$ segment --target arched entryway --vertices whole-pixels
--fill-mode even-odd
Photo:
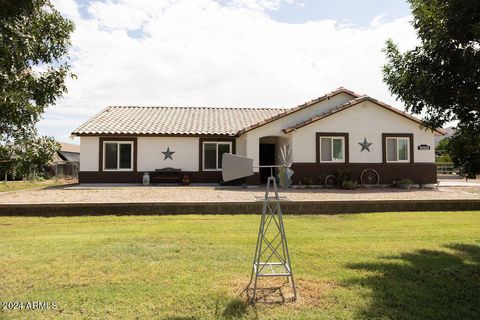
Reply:
[[[273,165],[280,164],[279,156],[280,152],[280,148],[284,145],[290,145],[290,139],[286,137],[274,136],[267,136],[259,139],[259,166],[269,165]],[[270,175],[270,168],[260,168],[260,183],[266,183],[267,179]]]

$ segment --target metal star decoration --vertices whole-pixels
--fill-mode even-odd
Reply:
[[[173,160],[173,156],[172,158],[173,153],[175,153],[174,151],[170,151],[169,147],[166,148],[168,149],[164,152],[162,152],[164,155],[164,160],[167,160],[168,158],[172,160]]]
[[[365,137],[363,142],[359,142],[358,144],[362,146],[361,153],[364,150],[368,150],[366,151],[370,152],[369,146],[373,144],[371,143],[369,143]]]

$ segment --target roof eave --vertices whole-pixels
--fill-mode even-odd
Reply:
[[[283,129],[284,133],[288,133],[294,131],[317,121],[325,118],[338,112],[340,112],[356,105],[365,101],[369,101],[375,104],[410,120],[418,123],[423,126],[423,122],[419,119],[405,113],[399,110],[380,101],[375,99],[368,96],[363,96],[348,102],[341,106],[337,107],[337,110],[333,109],[325,115],[315,117],[288,128]],[[437,128],[432,130],[432,132],[437,132],[442,135],[446,135],[446,131],[441,128]]]
[[[93,133],[83,133],[73,132],[71,136],[84,137],[106,137],[104,136],[110,137],[114,136],[137,137],[147,137],[152,136],[150,137],[161,136],[168,136],[175,137],[173,136],[192,137],[207,137],[211,136],[238,137],[238,134],[234,133],[233,134],[213,133],[148,133],[150,134],[144,133],[101,133],[97,132]]]
[[[249,131],[253,130],[287,116],[291,114],[304,109],[311,106],[342,93],[345,93],[357,98],[362,96],[352,91],[342,87],[337,89],[316,99],[310,101],[287,110],[261,122],[252,125],[239,131],[237,134],[241,135]]]

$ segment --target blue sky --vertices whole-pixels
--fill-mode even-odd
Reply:
[[[368,26],[373,19],[378,16],[383,15],[385,20],[390,20],[402,17],[408,16],[410,12],[409,4],[405,1],[401,0],[336,0],[303,0],[301,5],[294,3],[285,3],[281,4],[279,10],[274,10],[269,13],[272,18],[278,21],[289,23],[302,23],[325,19],[331,19],[342,22],[349,23],[359,26]]]
[[[409,4],[401,0],[328,1],[324,0],[114,0],[104,1],[80,0],[52,0],[59,11],[76,23],[76,29],[72,36],[71,60],[73,73],[79,78],[67,82],[69,91],[56,105],[48,110],[39,126],[40,133],[54,136],[61,141],[67,141],[71,132],[88,118],[110,105],[136,105],[292,107],[322,95],[341,86],[369,95],[401,108],[382,81],[381,68],[385,61],[382,49],[387,39],[392,38],[404,49],[412,48],[417,42],[415,33],[410,24]]]

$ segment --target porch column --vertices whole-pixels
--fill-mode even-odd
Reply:
[[[257,137],[248,137],[246,141],[246,157],[249,158],[253,159],[253,166],[255,167],[259,165],[259,138]],[[259,168],[254,168],[254,172],[259,172]]]

